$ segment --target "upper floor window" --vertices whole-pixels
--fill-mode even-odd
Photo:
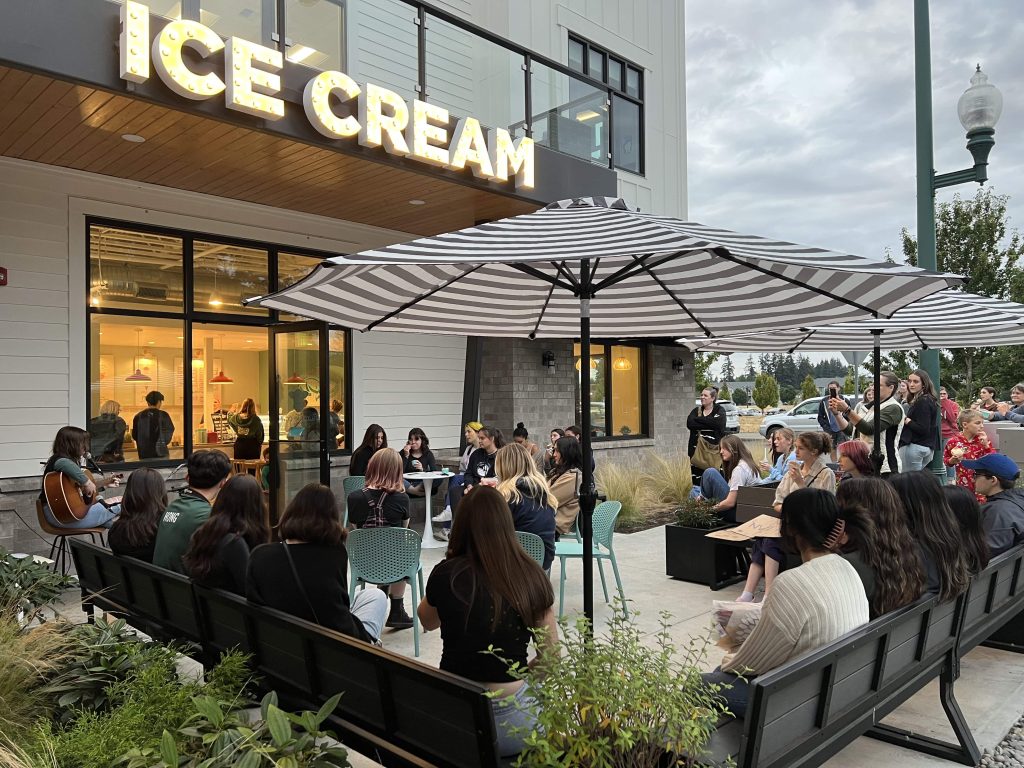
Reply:
[[[611,90],[610,148],[614,167],[639,174],[644,173],[643,130],[643,112],[644,76],[641,68],[581,38],[569,35],[568,64],[571,69],[605,83]]]

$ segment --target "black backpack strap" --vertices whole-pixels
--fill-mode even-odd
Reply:
[[[320,622],[302,582],[298,574],[287,542],[281,542],[293,575],[294,579],[299,590],[316,623],[320,625]]]

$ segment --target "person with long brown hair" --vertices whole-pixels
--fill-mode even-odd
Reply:
[[[944,485],[943,490],[946,500],[959,524],[964,549],[967,557],[968,567],[973,576],[988,566],[991,554],[983,523],[982,509],[975,495],[965,488],[957,486]]]
[[[692,494],[693,498],[702,498],[715,502],[714,508],[723,519],[729,522],[735,522],[735,505],[739,487],[753,485],[760,479],[756,464],[748,448],[741,438],[735,435],[727,435],[721,438],[719,450],[723,463],[723,469],[708,468],[702,473],[699,487],[695,487]]]
[[[835,494],[817,488],[801,488],[786,497],[781,514],[781,531],[791,548],[800,553],[801,564],[778,575],[770,595],[766,597],[758,623],[739,649],[725,655],[719,668],[702,676],[706,682],[732,685],[722,694],[734,716],[742,718],[746,712],[749,680],[779,667],[791,660],[833,641],[869,621],[869,606],[862,583],[855,569],[837,553],[847,525],[837,506]]]
[[[519,753],[534,722],[527,713],[531,700],[528,681],[516,678],[508,670],[509,662],[528,667],[528,646],[533,638],[538,655],[557,653],[558,629],[553,609],[554,597],[550,580],[538,564],[519,545],[505,499],[497,490],[483,485],[466,494],[452,528],[447,557],[432,570],[418,613],[424,632],[440,628],[443,646],[440,669],[477,681],[496,693],[490,701],[498,731],[498,748],[502,757]]]
[[[410,518],[409,511],[410,500],[403,485],[403,461],[401,455],[392,448],[385,448],[373,454],[367,467],[364,488],[351,492],[347,498],[347,506],[350,524],[358,528],[387,527],[408,527]],[[387,585],[391,606],[386,623],[387,628],[404,629],[413,627],[413,621],[404,608],[405,580]]]
[[[156,469],[143,467],[133,471],[127,481],[121,505],[121,513],[113,522],[107,538],[110,549],[117,555],[133,557],[148,562],[152,562],[156,536],[160,520],[168,504],[167,488],[163,477]]]
[[[553,454],[553,464],[546,477],[550,488],[557,501],[556,514],[556,528],[559,534],[567,534],[572,530],[579,512],[579,494],[582,484],[582,453],[579,441],[569,437],[560,437],[555,444]]]
[[[90,443],[90,435],[86,430],[72,426],[64,426],[57,431],[52,448],[52,453],[44,467],[43,476],[51,472],[60,472],[71,478],[86,497],[92,499],[92,504],[84,517],[69,523],[59,522],[54,516],[47,503],[44,489],[40,489],[39,499],[43,506],[44,515],[50,524],[59,528],[79,528],[110,527],[120,510],[120,505],[107,506],[99,497],[98,491],[107,484],[118,484],[115,477],[97,481],[90,478],[82,468],[82,463],[89,451]]]
[[[545,548],[544,569],[548,571],[554,558],[555,546],[555,512],[559,503],[526,447],[518,443],[511,443],[498,450],[495,460],[495,467],[499,482],[496,488],[507,501],[515,530],[537,534],[544,542]]]
[[[860,575],[871,606],[872,619],[914,602],[925,590],[925,573],[914,538],[908,528],[903,504],[890,483],[878,477],[851,477],[840,482],[836,494],[840,512],[847,521],[848,541],[841,552]]]
[[[238,411],[229,416],[228,422],[236,435],[234,446],[234,458],[241,460],[251,460],[260,458],[264,436],[264,428],[261,420],[257,412],[253,398],[246,398],[242,403]]]
[[[367,427],[362,442],[352,455],[349,467],[349,476],[365,476],[370,458],[377,451],[388,447],[386,433],[381,425],[374,423]]]
[[[497,451],[505,445],[505,439],[500,429],[484,425],[477,431],[478,447],[470,456],[465,474],[464,472],[466,490],[479,484],[483,481],[495,477],[495,458]]]
[[[269,541],[270,537],[263,491],[258,480],[250,474],[235,475],[227,481],[216,497],[209,517],[191,536],[189,547],[182,559],[187,573],[195,581],[205,586],[227,590],[241,595],[245,594],[247,568],[251,550]]]
[[[921,470],[927,467],[940,446],[939,409],[938,397],[929,375],[923,369],[917,369],[907,376],[908,395],[906,402],[907,412],[900,440],[900,457],[901,471],[908,472]]]
[[[873,438],[874,432],[875,410],[879,409],[879,425],[882,432],[881,439],[881,446],[883,453],[883,461],[880,474],[896,473],[901,470],[898,449],[906,416],[901,403],[895,396],[900,383],[899,379],[892,371],[880,371],[880,390],[875,394],[877,402],[868,409],[852,408],[848,402],[840,398],[829,398],[829,407],[835,415],[838,426],[849,436],[862,438],[869,443]]]
[[[317,483],[310,483],[298,491],[285,510],[278,525],[281,541],[256,547],[250,555],[246,581],[246,596],[250,601],[276,609],[370,643],[377,643],[384,624],[388,601],[380,589],[363,589],[350,603],[348,587],[347,531],[342,525],[336,498],[331,488]]]
[[[923,471],[893,475],[889,479],[902,502],[907,515],[908,527],[915,539],[925,568],[927,591],[938,595],[942,602],[952,600],[968,588],[970,573],[967,557],[962,544],[959,525],[943,494],[941,485],[932,473]]]

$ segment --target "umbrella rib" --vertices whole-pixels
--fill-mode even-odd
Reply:
[[[653,271],[653,270],[645,265],[641,265],[641,269],[648,274],[661,289],[677,304],[704,333],[709,338],[713,336],[712,332],[702,323],[695,316],[685,305],[661,280]],[[639,257],[633,256],[634,261],[639,261]]]
[[[792,354],[809,339],[816,331],[812,329],[802,338],[792,348],[788,350],[788,354]]]
[[[564,260],[560,262],[550,262],[551,265],[571,283],[578,288],[579,284],[574,275],[566,268]]]
[[[533,331],[528,335],[531,339],[535,338],[540,325],[542,321],[548,305],[555,289],[555,284],[552,283],[550,287],[549,292],[545,299],[536,322]]]
[[[922,350],[928,350],[930,346],[926,343],[924,341],[918,333],[916,329],[911,329],[911,331],[915,337],[919,342],[922,346]]]
[[[879,313],[871,308],[823,289],[811,286],[789,277],[772,271],[755,263],[737,258],[726,249],[721,247],[710,249],[711,253],[731,262],[754,270],[766,275],[814,292],[840,302],[869,313],[874,317],[878,317]]]
[[[463,278],[481,268],[484,264],[480,263],[465,271],[458,273],[429,291],[416,297],[378,319],[370,323],[365,330],[369,331],[406,310],[450,285],[457,280]]]
[[[536,278],[544,282],[563,288],[575,296],[579,296],[579,288],[556,278],[548,275],[535,268],[522,263],[509,263],[508,266],[512,268]]]
[[[633,257],[636,261],[627,264],[598,283],[594,288],[594,294],[605,288],[623,281],[642,271],[644,264],[653,254],[646,254],[639,257]]]

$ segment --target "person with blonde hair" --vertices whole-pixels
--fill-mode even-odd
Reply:
[[[554,557],[555,543],[555,513],[558,503],[545,478],[540,472],[527,449],[522,444],[512,443],[498,449],[495,460],[495,471],[499,481],[496,488],[508,503],[516,530],[533,533],[541,537],[545,546],[544,569],[549,570]]]
[[[260,458],[264,436],[264,428],[261,420],[257,413],[255,402],[252,398],[245,398],[237,412],[232,413],[228,420],[229,424],[236,434],[234,446],[234,458],[241,460],[254,460]]]
[[[373,454],[367,465],[364,488],[351,492],[347,498],[349,524],[357,528],[388,527],[408,527],[410,518],[409,511],[409,497],[406,493],[403,482],[403,461],[401,455],[393,448],[383,448]],[[405,610],[404,601],[406,586],[403,580],[387,586],[391,606],[386,626],[395,629],[404,629],[412,627],[412,619]]]
[[[943,452],[943,463],[948,467],[955,467],[955,484],[972,492],[980,502],[986,499],[975,490],[975,473],[963,465],[963,461],[973,461],[996,451],[991,445],[984,428],[984,417],[981,411],[966,408],[960,412],[958,419],[960,433],[955,435],[947,442]]]
[[[101,405],[99,416],[90,419],[87,425],[87,430],[90,436],[90,443],[91,451],[98,457],[98,461],[102,463],[124,461],[123,446],[124,437],[127,431],[127,424],[119,415],[121,407],[117,401],[107,400]]]

